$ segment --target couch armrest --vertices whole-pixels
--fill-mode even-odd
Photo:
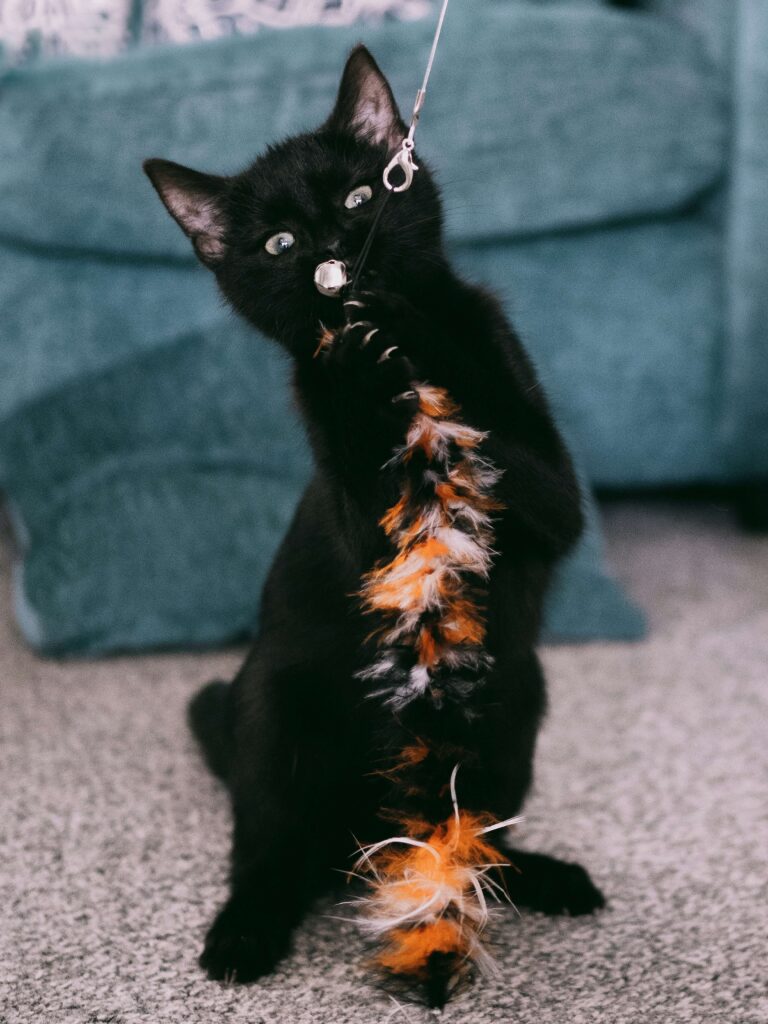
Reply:
[[[740,0],[648,0],[641,5],[646,10],[663,15],[681,24],[697,33],[704,41],[709,54],[725,69],[730,65],[733,29]]]
[[[768,134],[764,123],[768,106],[768,6],[764,0],[737,0],[736,7],[732,171],[728,204],[726,255],[726,291],[730,329],[724,354],[721,427],[729,473],[745,479],[768,475]]]

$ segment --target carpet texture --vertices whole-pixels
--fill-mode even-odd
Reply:
[[[768,829],[766,716],[768,645],[768,541],[740,537],[718,509],[634,504],[610,508],[607,519],[612,560],[633,594],[651,613],[651,638],[635,646],[602,644],[545,650],[553,706],[539,749],[537,782],[524,829],[524,845],[583,860],[609,896],[610,906],[595,919],[554,919],[502,911],[492,929],[503,971],[501,981],[483,983],[448,1005],[445,1022],[539,1024],[765,1024],[768,1005],[760,964],[765,951]],[[371,985],[359,963],[361,948],[354,928],[318,914],[299,932],[294,954],[273,978],[245,990],[205,982],[194,964],[204,927],[224,892],[229,819],[223,792],[204,772],[183,725],[184,704],[201,681],[234,671],[241,653],[124,658],[85,664],[44,662],[29,654],[11,629],[5,585],[0,618],[0,902],[0,1020],[5,1024],[273,1024],[366,1024],[433,1019],[412,1004],[400,1009]]]

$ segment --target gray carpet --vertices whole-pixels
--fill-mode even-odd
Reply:
[[[611,906],[595,919],[553,919],[504,911],[494,926],[504,980],[479,985],[449,1005],[442,1020],[467,1024],[766,1023],[768,1003],[763,977],[766,962],[768,814],[768,678],[768,541],[740,537],[719,510],[647,505],[615,506],[607,516],[612,562],[636,598],[650,611],[653,633],[643,644],[550,648],[544,655],[551,683],[552,709],[540,746],[536,792],[528,807],[525,844],[584,861],[607,892]],[[356,932],[328,917],[316,916],[299,932],[294,955],[265,983],[241,989],[207,983],[194,965],[204,926],[223,895],[229,819],[223,794],[202,768],[183,725],[184,702],[203,680],[234,670],[240,654],[161,656],[66,664],[40,661],[25,650],[11,626],[5,596],[0,611],[1,765],[0,854],[0,1020],[7,1024],[217,1024],[221,1023],[362,1024],[433,1019],[415,1006],[399,1008],[367,983]]]

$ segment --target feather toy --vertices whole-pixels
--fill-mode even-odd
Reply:
[[[428,701],[439,709],[449,702],[460,705],[465,716],[473,715],[472,699],[492,661],[484,649],[483,587],[493,559],[491,514],[501,508],[491,490],[501,474],[478,450],[486,435],[461,422],[458,407],[444,389],[415,383],[419,403],[404,445],[396,451],[387,467],[399,474],[400,496],[379,523],[396,549],[392,558],[379,564],[363,578],[361,597],[365,610],[376,618],[377,659],[358,676],[376,683],[372,696],[379,696],[396,714],[413,701]],[[506,863],[483,836],[493,821],[488,815],[459,810],[455,787],[458,764],[449,779],[454,813],[444,821],[395,816],[403,834],[362,849],[355,870],[368,876],[370,893],[363,905],[363,927],[382,942],[376,963],[398,979],[425,983],[429,1002],[440,1006],[460,975],[472,961],[485,971],[493,971],[493,961],[479,937],[488,920],[488,901],[503,892],[488,873]],[[404,748],[389,776],[394,788],[389,802],[397,803],[398,790],[416,798],[423,784],[418,775],[443,742],[439,716],[433,719],[438,732]]]
[[[509,864],[485,836],[488,832],[517,823],[519,818],[497,823],[487,812],[460,809],[456,792],[457,762],[448,776],[450,759],[473,755],[447,743],[443,715],[449,709],[470,720],[477,712],[474,699],[493,660],[485,649],[484,588],[493,559],[493,513],[502,509],[492,491],[501,474],[479,451],[486,434],[465,424],[447,390],[424,383],[413,384],[419,403],[403,444],[383,469],[397,475],[399,497],[379,521],[394,550],[363,577],[360,597],[364,609],[374,621],[375,659],[357,675],[373,686],[368,696],[380,699],[398,720],[405,710],[426,703],[434,712],[415,740],[410,736],[382,773],[391,785],[386,813],[399,829],[393,837],[362,848],[352,873],[367,881],[368,894],[359,901],[361,927],[380,944],[375,963],[380,970],[400,981],[424,986],[430,1006],[442,1006],[453,987],[473,964],[487,974],[496,967],[480,936],[489,918],[489,902],[506,898],[503,886],[491,873]],[[433,807],[444,789],[449,788],[453,813],[437,820],[419,809]]]

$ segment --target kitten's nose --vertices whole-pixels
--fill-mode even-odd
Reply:
[[[323,250],[323,254],[327,257],[332,258],[338,258],[340,254],[340,249],[341,245],[340,240],[337,239],[327,244]]]

